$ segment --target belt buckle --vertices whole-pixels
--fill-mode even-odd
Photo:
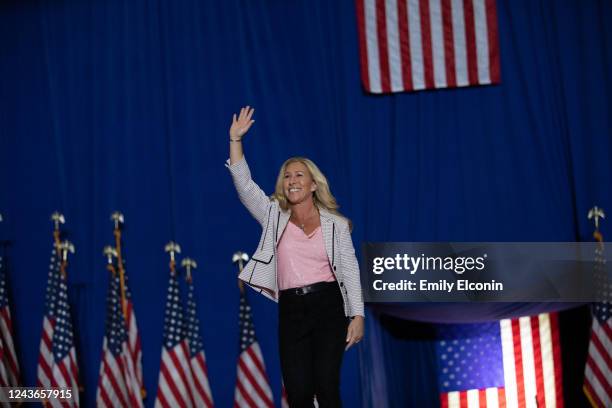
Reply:
[[[304,289],[305,288],[297,288],[295,291],[296,294],[302,296],[300,295],[305,295],[306,293]]]

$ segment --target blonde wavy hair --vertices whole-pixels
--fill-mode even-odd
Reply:
[[[324,208],[329,212],[347,220],[350,229],[352,229],[352,222],[338,211],[339,205],[330,190],[329,184],[325,176],[313,161],[304,157],[291,157],[283,163],[279,171],[275,186],[275,191],[270,198],[277,200],[282,210],[286,212],[289,208],[289,204],[284,192],[283,185],[284,175],[288,166],[293,163],[297,162],[302,164],[306,167],[317,187],[313,194],[314,204],[319,208]]]

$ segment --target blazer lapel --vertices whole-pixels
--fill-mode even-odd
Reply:
[[[335,250],[333,242],[333,236],[335,231],[335,225],[332,219],[327,216],[327,211],[320,209],[320,218],[323,237],[326,251],[329,259],[330,265],[334,265]]]
[[[279,209],[279,214],[275,240],[276,238],[276,243],[277,245],[289,221],[290,215],[290,211],[285,212]]]

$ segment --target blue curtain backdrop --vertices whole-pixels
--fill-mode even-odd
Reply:
[[[256,107],[255,124],[244,144],[255,180],[270,193],[279,167],[289,155],[311,156],[326,173],[343,212],[353,220],[355,245],[368,241],[569,241],[590,239],[592,228],[585,215],[594,203],[612,213],[612,62],[612,3],[604,0],[501,0],[497,3],[502,67],[502,85],[385,96],[365,96],[360,85],[354,1],[302,0],[291,1],[33,0],[0,3],[0,211],[4,216],[0,237],[10,241],[10,283],[19,357],[26,385],[34,385],[52,227],[48,217],[56,209],[67,215],[67,235],[78,248],[69,265],[70,292],[85,401],[93,406],[102,342],[108,272],[104,269],[103,246],[112,242],[111,212],[118,209],[126,215],[125,258],[142,337],[148,406],[152,406],[157,384],[168,273],[164,244],[172,238],[180,243],[184,253],[199,260],[195,281],[213,396],[219,407],[232,404],[238,346],[238,295],[231,255],[237,249],[252,251],[260,232],[257,224],[240,205],[224,165],[231,114],[247,103]],[[368,315],[367,341],[345,355],[342,396],[346,405],[408,406],[437,404],[434,347],[424,327],[404,327],[396,337],[389,323]],[[276,336],[276,305],[252,293],[254,320],[278,404],[280,400],[280,378]],[[368,347],[381,347],[386,359],[372,359]],[[604,237],[612,237],[609,220],[603,224]],[[372,382],[385,394],[372,395]],[[421,333],[403,342],[409,333]]]

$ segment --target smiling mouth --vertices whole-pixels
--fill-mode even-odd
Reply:
[[[290,188],[289,191],[290,193],[295,192],[297,192],[301,190],[302,189],[296,188]]]

